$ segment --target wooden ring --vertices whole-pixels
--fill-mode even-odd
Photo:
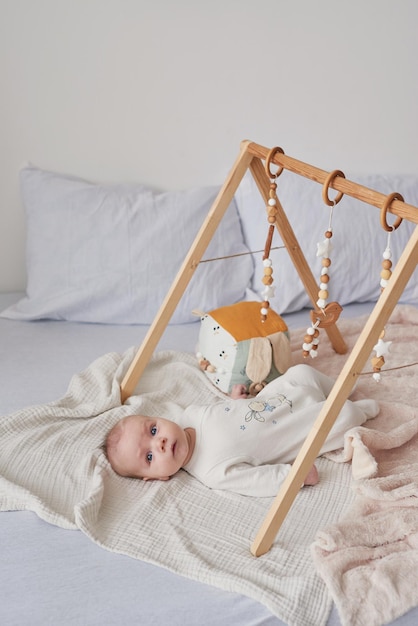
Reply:
[[[272,173],[270,167],[272,158],[273,159],[275,155],[275,154],[279,153],[284,154],[284,152],[282,148],[278,147],[273,147],[269,152],[266,159],[265,165],[265,169],[267,174],[271,179],[275,179],[279,177],[283,170],[283,166],[279,166],[279,168],[275,174]]]
[[[332,181],[337,177],[341,177],[346,178],[343,172],[339,170],[334,170],[328,175],[323,185],[322,191],[322,195],[324,203],[329,206],[335,206],[341,200],[343,196],[343,192],[338,192],[334,199],[330,200],[328,193],[329,187]]]
[[[392,226],[389,226],[386,219],[387,212],[393,200],[399,200],[403,202],[404,200],[403,196],[396,192],[395,192],[388,195],[385,200],[382,206],[380,214],[380,220],[382,228],[386,231],[390,232],[397,229],[403,220],[403,218],[398,216]]]

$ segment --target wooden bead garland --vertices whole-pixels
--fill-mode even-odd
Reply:
[[[266,322],[269,306],[269,299],[274,296],[273,277],[273,272],[272,261],[270,257],[271,246],[273,237],[278,210],[278,199],[276,193],[277,185],[275,181],[281,174],[283,170],[283,166],[278,166],[278,169],[274,172],[271,171],[271,164],[275,155],[279,153],[284,154],[283,148],[278,147],[273,147],[268,154],[265,163],[265,171],[270,180],[269,196],[267,202],[267,219],[269,226],[263,257],[263,262],[264,274],[262,280],[264,287],[262,292],[263,300],[260,311],[261,315],[261,322]]]
[[[371,363],[373,370],[373,379],[377,382],[381,382],[381,370],[385,363],[385,357],[388,353],[392,342],[383,341],[385,334],[385,330],[384,328],[379,337],[378,343],[372,348],[375,353],[375,356],[371,358]],[[391,230],[387,237],[387,244],[383,254],[383,258],[381,266],[382,268],[380,274],[380,282],[381,292],[383,292],[388,283],[392,273],[392,254],[390,246],[390,242]]]
[[[261,320],[263,323],[267,319],[268,311],[270,305],[269,300],[274,294],[274,287],[272,287],[273,280],[273,272],[272,261],[270,257],[271,246],[274,233],[277,213],[277,197],[276,193],[277,185],[273,179],[270,184],[269,195],[266,208],[267,212],[267,218],[269,226],[263,257],[263,273],[262,282],[264,286],[262,293],[264,300],[261,304]]]
[[[331,207],[329,223],[328,227],[324,234],[325,239],[317,244],[317,252],[316,256],[322,256],[321,269],[317,305],[324,315],[329,296],[329,284],[330,278],[329,273],[329,269],[331,265],[330,253],[333,248],[331,240],[333,234],[332,229],[332,215],[335,202],[333,202]],[[314,323],[313,321],[311,326],[307,329],[302,347],[304,359],[309,356],[316,359],[319,342],[319,329],[320,321],[319,319]]]

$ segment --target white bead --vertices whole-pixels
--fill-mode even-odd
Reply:
[[[381,380],[381,374],[379,373],[375,373],[373,374],[373,378],[376,382],[380,382]]]
[[[319,337],[317,337],[313,339],[312,344],[317,345],[319,344]]]
[[[328,275],[329,271],[329,268],[327,267],[322,267],[321,272],[321,276],[324,275]]]
[[[388,285],[389,281],[385,279],[381,279],[380,281],[380,285],[383,289],[384,288]]]
[[[323,283],[321,282],[319,286],[320,289],[323,290],[327,290],[328,288],[328,283]]]
[[[260,311],[262,315],[267,315],[268,313],[268,309],[264,307],[262,307]]]
[[[310,353],[311,358],[316,358],[318,356],[317,351],[318,350],[311,350]]]
[[[306,351],[310,351],[312,347],[313,346],[309,343],[303,343],[302,346],[303,350]]]
[[[390,248],[386,248],[383,254],[383,259],[387,260],[391,259],[391,250]]]
[[[312,327],[310,327],[305,331],[310,335],[314,335],[315,331],[316,330]]]
[[[325,308],[326,304],[326,301],[327,300],[319,298],[316,303],[319,308],[321,309]]]
[[[276,205],[276,201],[275,198],[270,198],[268,201],[268,205],[270,206],[274,206]]]
[[[268,258],[263,260],[263,266],[266,267],[270,267],[272,266],[272,262],[270,258]]]

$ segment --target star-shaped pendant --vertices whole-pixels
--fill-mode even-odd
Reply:
[[[379,339],[377,344],[373,347],[373,351],[374,349],[377,357],[384,356],[386,356],[389,352],[392,341],[390,341],[386,342],[381,339]]]
[[[275,287],[270,285],[267,285],[264,289],[262,293],[263,296],[267,299],[271,298],[275,296]]]
[[[317,245],[317,251],[316,256],[319,257],[323,257],[328,258],[331,251],[332,251],[333,247],[329,238],[325,238],[322,242],[318,242]]]

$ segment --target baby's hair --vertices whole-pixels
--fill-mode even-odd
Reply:
[[[111,429],[107,434],[103,447],[104,452],[106,456],[112,467],[114,466],[115,462],[115,457],[117,453],[117,447],[122,435],[123,427],[123,419],[117,422]]]
[[[122,436],[126,420],[130,417],[135,417],[133,414],[122,418],[113,426],[107,434],[103,446],[103,451],[113,470],[121,476],[125,477],[140,478],[138,475],[133,475],[129,472],[128,472],[124,466],[123,461],[118,454],[118,446]]]

